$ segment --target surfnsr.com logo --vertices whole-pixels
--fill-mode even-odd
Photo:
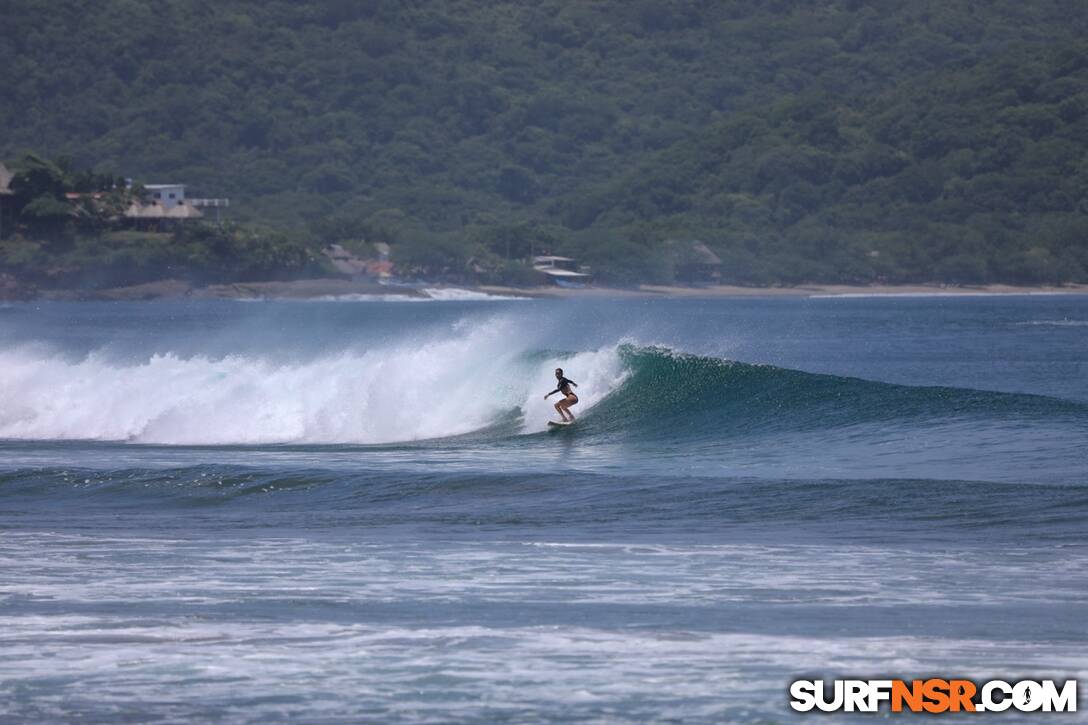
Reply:
[[[1011,710],[1023,712],[1077,712],[1077,680],[1067,680],[1059,687],[1054,680],[1024,680],[1013,683],[994,679],[979,685],[970,680],[929,678],[925,680],[904,681],[899,679],[877,680],[795,680],[790,687],[790,706],[796,711],[848,712],[873,713],[880,711],[886,703],[892,713],[1001,712]]]

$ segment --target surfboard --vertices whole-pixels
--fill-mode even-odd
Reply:
[[[552,427],[567,427],[573,425],[573,422],[561,421],[563,422],[549,420],[548,425]]]

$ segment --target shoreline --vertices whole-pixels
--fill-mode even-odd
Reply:
[[[244,282],[197,286],[178,280],[166,280],[136,285],[93,290],[41,290],[30,296],[6,297],[6,301],[131,301],[180,298],[254,300],[357,300],[440,299],[444,290],[449,293],[448,299],[457,299],[456,293],[496,297],[569,299],[576,298],[723,298],[727,297],[768,298],[786,297],[817,298],[975,296],[1010,295],[1088,295],[1088,284],[1022,286],[999,284],[977,285],[917,284],[893,285],[839,285],[807,284],[790,287],[750,287],[735,285],[719,285],[699,287],[644,285],[634,288],[589,287],[582,289],[551,287],[512,287],[496,285],[462,286],[440,283],[410,287],[331,278],[292,281]]]
[[[901,285],[831,285],[809,284],[792,287],[748,287],[736,285],[719,285],[703,287],[691,287],[656,285],[644,285],[630,289],[604,288],[568,289],[555,287],[517,288],[494,286],[482,286],[475,288],[487,294],[514,295],[543,298],[608,297],[665,297],[688,298],[742,297],[763,298],[785,297],[818,298],[960,296],[1021,295],[1088,295],[1088,284],[1022,286],[998,284],[986,285],[950,285],[933,283]]]

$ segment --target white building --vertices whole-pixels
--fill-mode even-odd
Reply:
[[[147,191],[152,201],[169,210],[180,204],[184,204],[185,198],[185,184],[149,184],[144,187]]]
[[[544,275],[553,283],[561,287],[580,288],[588,284],[592,276],[584,272],[571,269],[576,264],[576,260],[566,257],[550,255],[540,255],[532,257],[533,269]]]

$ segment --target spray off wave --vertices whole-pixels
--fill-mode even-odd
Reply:
[[[513,420],[516,432],[542,431],[551,409],[542,394],[554,386],[553,368],[564,364],[577,370],[584,390],[582,410],[590,407],[622,381],[624,374],[617,348],[574,354],[529,354],[507,322],[496,320],[469,328],[461,323],[448,335],[404,340],[366,349],[350,349],[304,361],[287,363],[250,355],[229,355],[218,358],[158,353],[142,360],[117,361],[101,350],[74,361],[36,346],[0,352],[0,400],[0,438],[31,440],[93,440],[176,445],[337,444],[377,444],[454,437]]]

